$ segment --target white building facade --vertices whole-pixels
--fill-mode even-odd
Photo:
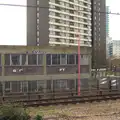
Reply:
[[[108,43],[108,51],[109,57],[111,57],[120,58],[120,40],[114,40]]]
[[[49,43],[52,44],[74,45],[78,45],[78,39],[76,36],[76,34],[80,33],[80,37],[81,45],[86,46],[91,45],[91,1],[89,0],[59,0],[59,3],[58,0],[50,0],[49,5],[49,19],[50,19],[49,23],[50,27],[49,29],[50,33],[49,36],[50,40]],[[58,26],[60,27],[57,27]]]

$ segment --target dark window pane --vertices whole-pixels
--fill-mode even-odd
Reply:
[[[71,54],[67,55],[67,64],[75,64],[75,56],[76,55]]]
[[[47,89],[50,90],[51,90],[51,80],[47,80]]]
[[[24,81],[21,82],[22,86],[22,92],[27,92],[28,82]]]
[[[21,85],[19,81],[15,81],[11,82],[12,84],[12,92],[21,92]]]
[[[29,53],[28,58],[28,65],[37,65],[37,55],[36,54],[32,54],[30,55]]]
[[[47,54],[46,57],[46,61],[47,65],[51,65],[51,54]]]
[[[55,80],[54,83],[54,89],[57,89],[60,90],[58,89],[62,90],[67,89],[67,80]]]
[[[43,55],[42,54],[38,54],[38,64],[41,65],[43,64]]]
[[[5,65],[10,65],[10,55],[9,54],[5,54]]]
[[[57,64],[57,54],[52,54],[52,64]]]
[[[10,92],[11,91],[10,86],[10,82],[5,82],[5,92]]]
[[[28,84],[28,92],[36,92],[37,90],[37,81],[29,81]]]
[[[60,62],[60,54],[58,54],[57,57],[57,63],[59,66]]]
[[[52,64],[55,65],[60,64],[60,55],[58,54],[52,54]]]
[[[81,54],[81,58],[83,58],[85,56]]]
[[[66,54],[61,54],[60,57],[60,64],[62,65],[66,65],[67,63]]]
[[[76,54],[76,64],[78,64],[78,54]]]
[[[40,92],[44,91],[45,81],[44,80],[41,80],[37,81],[38,92],[39,90]]]
[[[75,88],[75,80],[68,80],[68,88],[72,89]]]
[[[26,54],[22,54],[22,65],[25,65],[26,61]]]
[[[11,54],[11,57],[12,65],[20,65],[20,55],[15,54]]]
[[[3,86],[1,81],[0,84],[0,95],[2,95],[3,91],[3,87],[1,86]]]

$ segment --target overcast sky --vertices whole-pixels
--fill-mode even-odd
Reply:
[[[14,7],[2,6],[0,5],[0,44],[5,45],[26,45],[26,8],[22,7]],[[110,34],[113,39],[119,39],[120,41],[120,16],[112,15],[110,15]],[[112,12],[120,12],[120,6],[119,8],[120,2],[120,0],[108,0],[107,4],[109,4]],[[0,0],[0,4],[2,3],[9,4],[17,4],[26,5],[26,0]]]

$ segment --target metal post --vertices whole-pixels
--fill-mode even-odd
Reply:
[[[78,32],[78,96],[80,96],[80,36]]]

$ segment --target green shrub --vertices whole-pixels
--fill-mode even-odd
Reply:
[[[5,116],[6,117],[10,119],[8,120],[29,120],[29,116],[26,111],[22,106],[10,104],[6,104],[1,106],[0,107],[0,114],[1,116]]]
[[[35,117],[35,120],[43,120],[42,116],[38,115]]]

